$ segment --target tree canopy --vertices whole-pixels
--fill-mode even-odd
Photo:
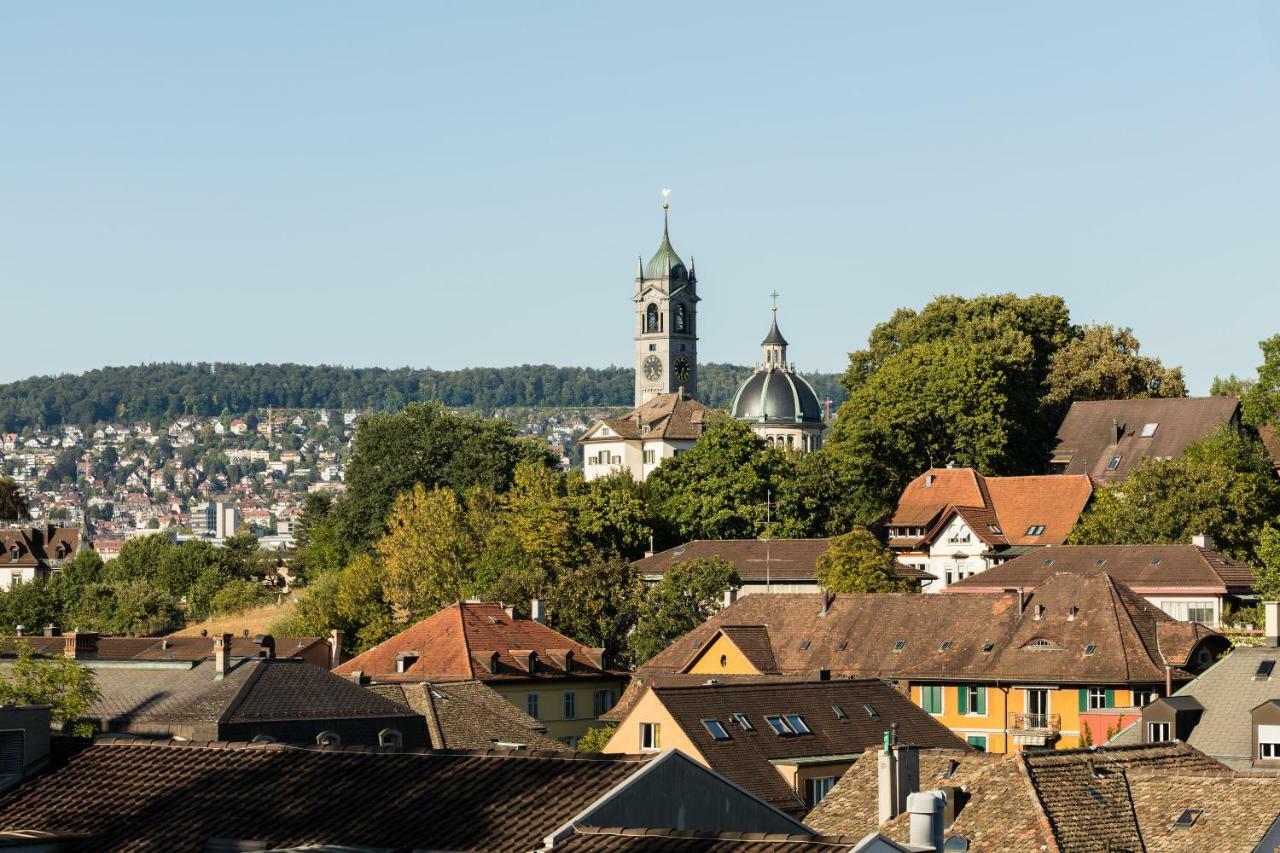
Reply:
[[[851,593],[855,594],[897,592],[912,592],[915,588],[915,583],[897,578],[894,573],[896,558],[868,529],[860,527],[831,540],[830,548],[817,559],[816,575],[819,586],[832,593]]]
[[[717,556],[676,561],[669,565],[661,580],[648,591],[641,603],[636,627],[628,639],[634,665],[640,665],[723,608],[725,594],[740,587],[740,580],[733,565]]]

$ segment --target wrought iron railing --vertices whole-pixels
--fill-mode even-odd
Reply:
[[[1009,729],[1017,731],[1049,731],[1056,732],[1061,729],[1061,715],[1053,714],[1019,713],[1009,713]]]

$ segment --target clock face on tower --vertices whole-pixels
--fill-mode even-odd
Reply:
[[[676,378],[681,381],[685,381],[689,378],[690,372],[690,364],[688,359],[684,354],[678,355],[673,363],[673,371]]]
[[[663,368],[662,360],[656,355],[650,355],[643,361],[642,366],[645,378],[651,381],[656,381],[661,377]]]

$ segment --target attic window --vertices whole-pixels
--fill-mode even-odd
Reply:
[[[732,716],[734,721],[739,725],[742,730],[747,731],[755,731],[753,726],[745,714],[739,713],[734,713]]]
[[[1046,528],[1045,525],[1038,524],[1029,526],[1025,535],[1030,536],[1038,536],[1043,534]]]
[[[848,643],[847,641],[840,641],[836,646],[836,651],[843,651],[847,649]]]
[[[1158,422],[1144,424],[1139,437],[1146,438],[1150,438],[1154,435],[1159,425]]]
[[[841,706],[837,705],[832,705],[832,710],[835,715],[837,719],[844,720],[848,718]]]
[[[714,739],[718,741],[723,740],[728,740],[730,736],[727,731],[719,721],[714,719],[703,719],[701,722]]]
[[[990,642],[983,643],[982,649],[983,653],[990,653],[994,647],[994,643]]]
[[[801,650],[809,650],[811,643],[809,640],[804,640],[806,641],[801,642],[799,648]]]
[[[1106,470],[1111,471],[1117,470],[1120,464],[1122,456],[1118,454],[1112,457],[1108,462]]]
[[[1161,561],[1159,557],[1153,557],[1150,561],[1150,565],[1159,565]]]
[[[786,721],[794,733],[799,735],[812,733],[800,715],[796,714],[787,714],[785,717]]]
[[[1095,566],[1101,567],[1106,564],[1106,559],[1102,558],[1095,561]]]
[[[1203,813],[1203,809],[1187,809],[1182,812],[1174,823],[1174,828],[1188,828],[1192,827]]]
[[[1049,640],[1044,638],[1037,638],[1025,644],[1024,648],[1035,650],[1046,650],[1055,648],[1054,644]]]
[[[1094,654],[1098,646],[1094,643],[1090,643],[1085,646],[1084,653],[1085,656],[1090,656]]]
[[[702,644],[702,641],[698,640],[693,643],[693,647],[695,650],[700,648]]]
[[[787,724],[780,715],[766,715],[765,719],[777,736],[785,736],[792,733]]]
[[[1002,535],[1002,531],[999,525],[995,524],[988,524],[989,531],[994,534],[998,535]]]
[[[1054,559],[1050,558],[1045,560],[1044,561],[1043,565],[1048,566],[1050,566],[1054,564]]]
[[[1258,665],[1255,675],[1255,679],[1270,679],[1272,675],[1275,665],[1275,660],[1262,660]]]
[[[944,640],[939,647],[939,651],[945,651],[951,649],[953,645],[953,640]]]
[[[906,642],[905,640],[898,640],[895,644],[893,651],[896,652],[901,652],[905,648]]]
[[[864,709],[868,716],[874,719],[876,719],[880,717],[878,710],[872,705],[868,703],[869,704],[864,704]]]

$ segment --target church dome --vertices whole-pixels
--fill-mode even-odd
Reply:
[[[793,371],[778,367],[760,368],[741,384],[734,396],[731,409],[733,418],[755,423],[774,424],[819,424],[823,422],[822,408],[816,393],[805,379]]]

